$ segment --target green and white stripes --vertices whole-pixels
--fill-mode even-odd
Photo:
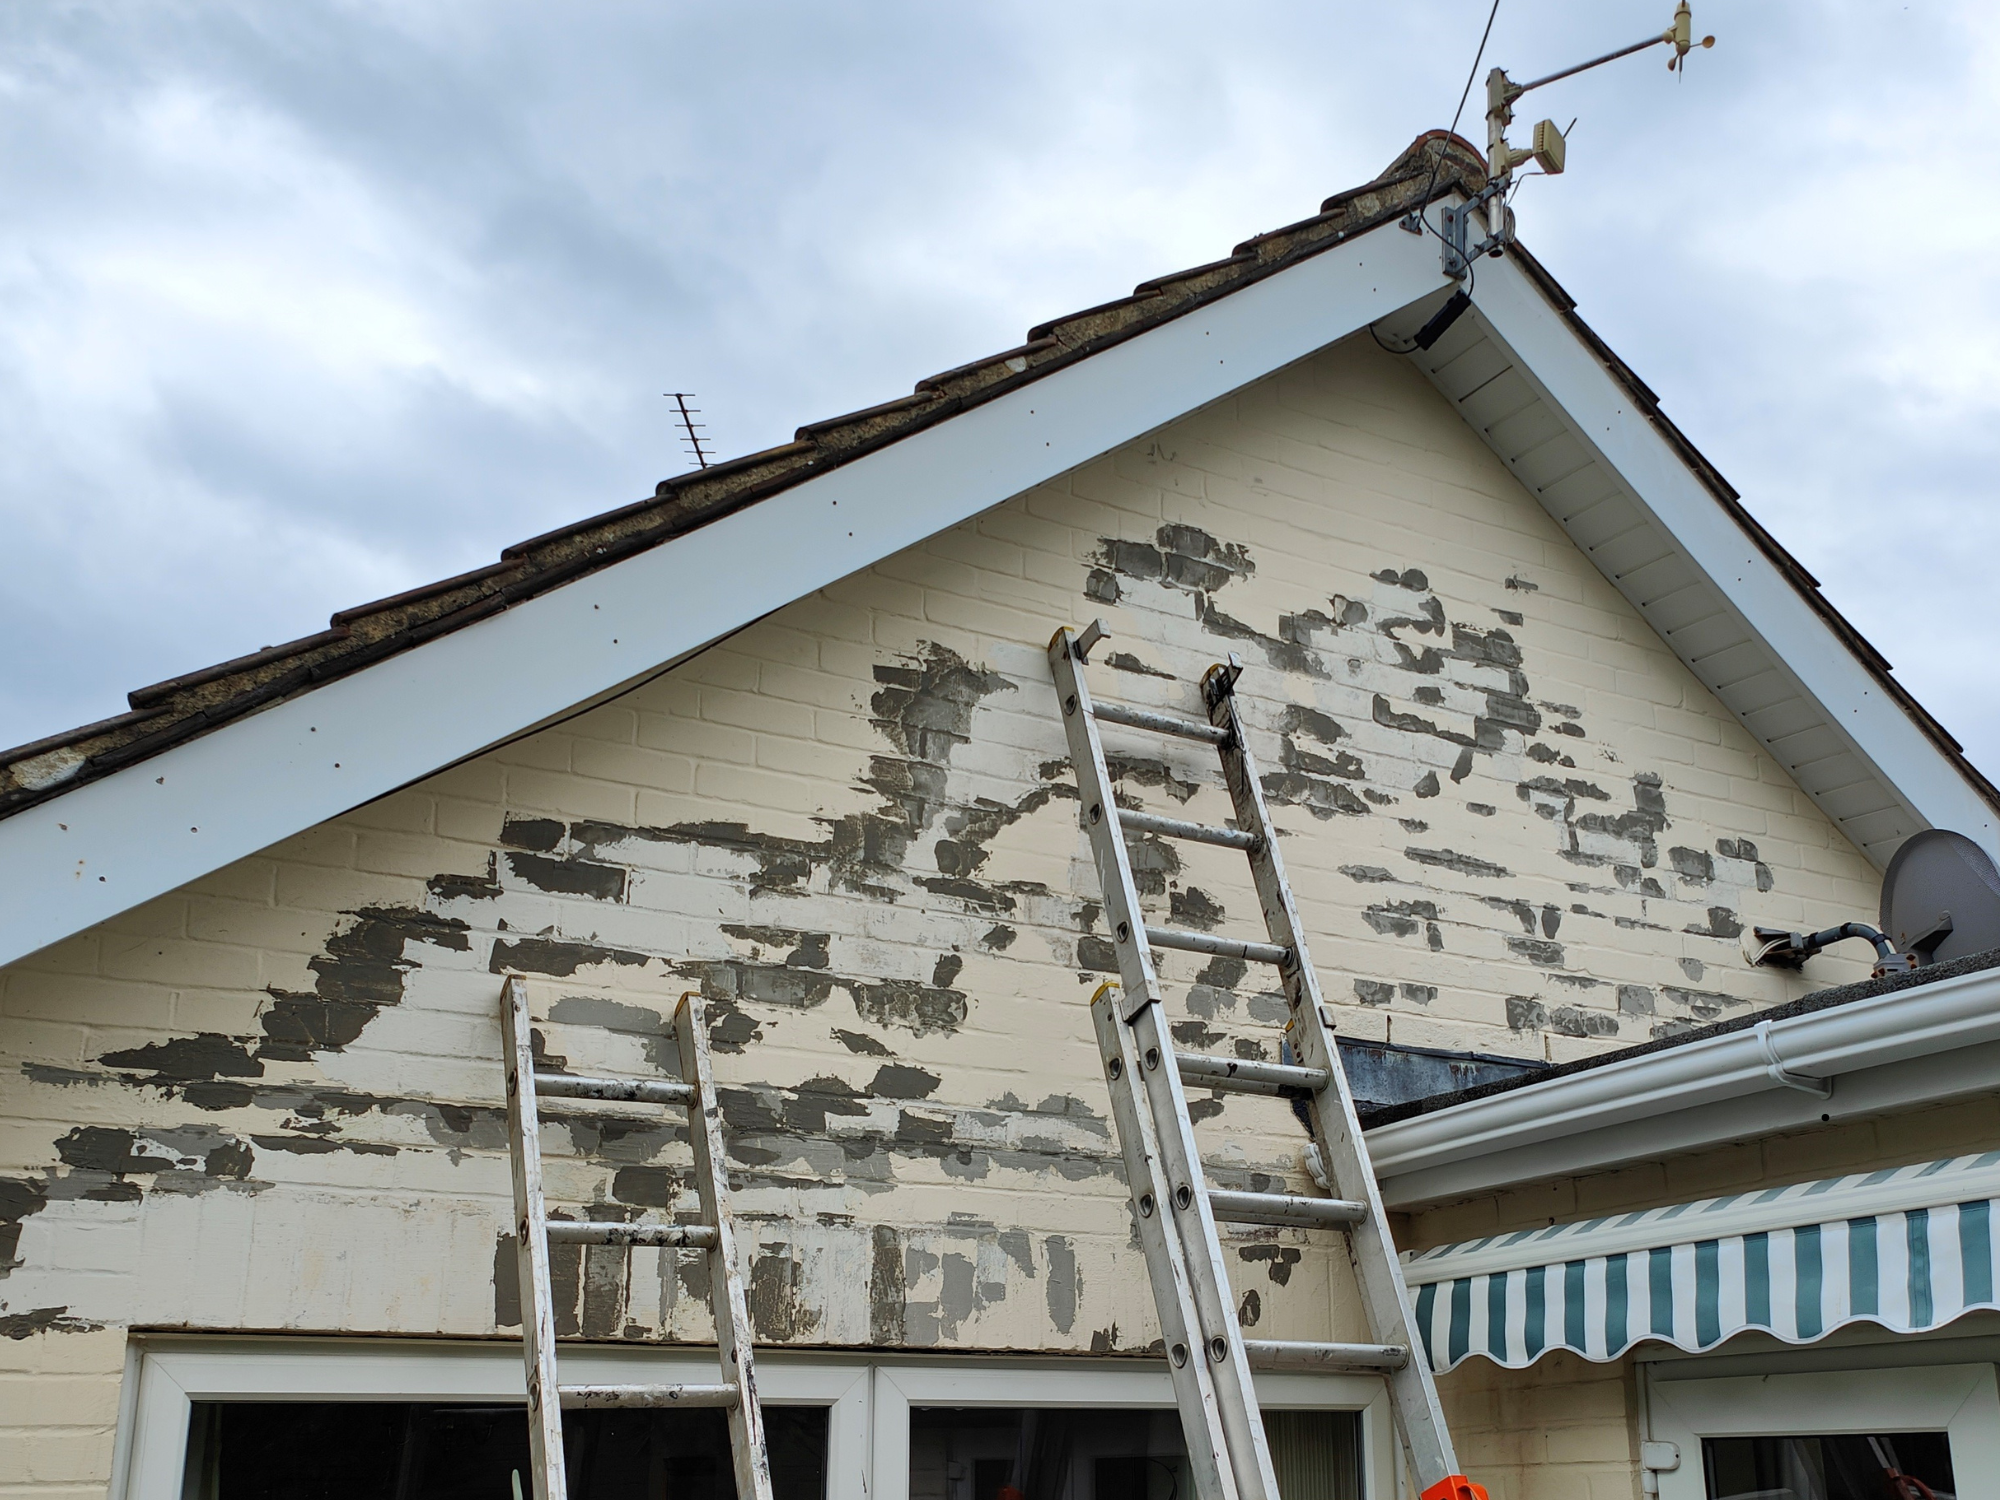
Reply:
[[[1746,1329],[1761,1328],[1789,1342],[1808,1343],[1850,1322],[1869,1321],[1906,1333],[1940,1326],[1972,1308],[1996,1306],[1994,1200],[2000,1197],[2000,1151],[1742,1194],[1440,1247],[1406,1258],[1404,1269],[1433,1368],[1442,1371],[1475,1354],[1516,1369],[1559,1347],[1605,1362],[1642,1340],[1660,1340],[1690,1351],[1705,1350]]]

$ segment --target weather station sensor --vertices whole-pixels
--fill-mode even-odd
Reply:
[[[1441,259],[1444,272],[1455,280],[1462,279],[1479,255],[1499,255],[1514,236],[1513,212],[1506,200],[1516,184],[1515,171],[1532,163],[1543,175],[1561,175],[1566,163],[1566,132],[1548,118],[1534,124],[1528,147],[1515,147],[1506,139],[1507,128],[1513,123],[1515,102],[1528,92],[1661,44],[1674,50],[1668,64],[1669,71],[1684,71],[1688,54],[1695,48],[1713,48],[1713,35],[1694,40],[1688,0],[1680,0],[1669,27],[1662,32],[1590,60],[1525,83],[1516,83],[1497,66],[1487,76],[1488,185],[1463,205],[1445,205],[1440,210]],[[1426,228],[1419,209],[1404,221],[1404,228],[1419,234]],[[1485,238],[1472,242],[1472,216],[1479,215]]]

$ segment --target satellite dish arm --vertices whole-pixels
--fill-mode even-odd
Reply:
[[[1764,927],[1753,928],[1754,944],[1745,944],[1746,955],[1755,966],[1797,968],[1835,942],[1852,938],[1866,939],[1875,947],[1877,973],[1903,969],[1911,966],[1896,954],[1888,938],[1873,927],[1857,922],[1849,922],[1814,933],[1805,934]]]

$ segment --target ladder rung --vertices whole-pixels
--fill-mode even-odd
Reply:
[[[723,1384],[627,1385],[558,1386],[560,1405],[565,1409],[624,1407],[734,1407],[740,1402],[740,1387],[733,1383]]]
[[[1403,1368],[1410,1360],[1407,1346],[1392,1344],[1361,1344],[1256,1340],[1244,1340],[1246,1359],[1253,1369],[1325,1373],[1362,1372],[1379,1373]]]
[[[1155,947],[1188,951],[1222,957],[1243,959],[1287,967],[1291,964],[1291,949],[1279,945],[1218,937],[1206,934],[1147,926],[1145,930],[1147,941]]]
[[[1237,1223],[1306,1227],[1348,1226],[1362,1222],[1367,1218],[1367,1206],[1360,1201],[1253,1192],[1210,1190],[1207,1197],[1215,1219]]]
[[[687,1225],[549,1220],[545,1225],[549,1242],[633,1246],[669,1246],[708,1249],[715,1245],[718,1233],[713,1225]]]
[[[1133,811],[1121,811],[1118,816],[1121,828],[1128,832],[1151,833],[1250,852],[1260,847],[1262,840],[1255,834]]]
[[[1331,1078],[1326,1070],[1283,1064],[1217,1057],[1196,1053],[1176,1052],[1176,1060],[1183,1082],[1227,1091],[1287,1098],[1307,1098],[1326,1087]]]
[[[1179,716],[1108,703],[1094,704],[1094,716],[1103,721],[1204,742],[1219,746],[1228,742],[1227,732],[1208,723]]]
[[[556,1098],[577,1098],[668,1105],[688,1105],[693,1103],[695,1091],[692,1085],[678,1080],[642,1080],[608,1079],[537,1073],[534,1077],[536,1094]]]

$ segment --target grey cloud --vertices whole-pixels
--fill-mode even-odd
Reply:
[[[1374,173],[1419,131],[1448,119],[1486,12],[1482,2],[1215,9],[1188,3],[947,6],[140,3],[0,9],[0,521],[9,554],[0,600],[0,741],[22,740],[120,709],[125,688],[319,627],[331,610],[490,559],[509,541],[640,496],[683,462],[660,392],[693,388],[724,454],[785,440],[795,425],[904,392],[919,377],[1015,341],[1033,323],[1216,255]],[[1977,756],[2000,768],[2000,698],[1982,558],[1993,556],[1994,373],[2000,306],[1987,288],[2000,214],[1963,194],[2000,51],[2000,20],[1972,4],[1910,10],[1705,4],[1695,19],[1722,41],[1676,81],[1652,54],[1530,97],[1524,115],[1580,116],[1565,179],[1528,184],[1518,202],[1522,233],[1681,424]],[[1489,56],[1523,78],[1659,28],[1664,0],[1504,4]]]

